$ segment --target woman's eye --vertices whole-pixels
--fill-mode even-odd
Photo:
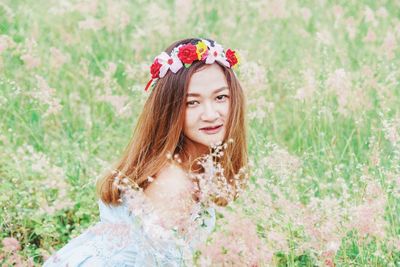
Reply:
[[[216,99],[220,100],[224,100],[225,98],[229,98],[229,96],[227,95],[220,95],[216,97],[218,98]]]
[[[187,104],[187,106],[194,106],[196,103],[197,102],[199,101],[188,101]]]

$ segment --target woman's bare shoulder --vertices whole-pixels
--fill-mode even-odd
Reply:
[[[169,164],[162,168],[151,183],[145,190],[146,195],[150,197],[165,197],[165,195],[171,196],[180,194],[183,192],[188,192],[191,186],[191,183],[188,174],[184,169],[179,166],[175,164]]]

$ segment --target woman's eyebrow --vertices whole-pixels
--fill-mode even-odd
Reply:
[[[219,88],[215,90],[214,90],[212,94],[215,94],[219,92],[224,90],[229,89],[228,87],[224,86],[220,88]],[[202,95],[195,93],[190,93],[186,95],[189,97],[192,96],[194,97],[198,97]]]

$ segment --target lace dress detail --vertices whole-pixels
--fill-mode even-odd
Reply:
[[[162,231],[159,227],[143,223],[142,219],[132,214],[127,206],[125,200],[120,206],[111,206],[104,204],[100,199],[98,202],[100,213],[100,222],[86,230],[84,233],[73,239],[66,245],[54,254],[44,263],[43,267],[62,266],[66,266],[70,267],[81,266],[111,267],[118,266],[187,266],[191,260],[192,254],[195,248],[199,243],[204,242],[213,229],[215,224],[215,212],[214,208],[202,209],[199,203],[195,205],[192,214],[191,221],[193,223],[185,235],[175,239],[177,233]]]

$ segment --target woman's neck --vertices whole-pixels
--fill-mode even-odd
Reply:
[[[185,138],[184,144],[183,147],[183,151],[184,151],[182,155],[180,155],[182,161],[181,165],[182,164],[184,168],[190,171],[196,172],[203,169],[194,161],[202,156],[210,153],[210,148],[204,145],[200,144],[194,142],[189,139]]]

